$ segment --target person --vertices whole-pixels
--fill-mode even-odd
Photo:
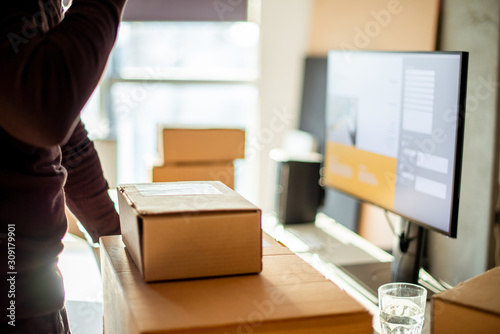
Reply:
[[[2,2],[0,13],[0,257],[1,284],[0,333],[70,333],[64,305],[64,292],[63,279],[57,265],[59,255],[63,248],[62,239],[67,230],[66,205],[84,226],[96,243],[101,235],[120,234],[119,217],[107,192],[108,184],[104,178],[98,156],[80,118],[80,113],[99,81],[115,41],[122,11],[126,0],[73,0],[69,9],[65,10],[61,0],[12,0]]]

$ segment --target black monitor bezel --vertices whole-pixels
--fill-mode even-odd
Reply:
[[[449,55],[458,55],[460,58],[459,91],[457,104],[458,108],[458,114],[456,128],[455,146],[454,177],[451,205],[451,213],[448,227],[448,231],[441,229],[400,213],[394,210],[390,210],[348,191],[336,188],[325,181],[325,186],[338,190],[363,202],[371,204],[385,210],[395,213],[401,217],[421,226],[429,230],[437,232],[451,238],[457,238],[459,214],[461,184],[463,157],[466,110],[467,81],[469,52],[465,51],[406,51],[374,50],[330,50],[329,52],[366,53],[399,54],[424,54],[434,55],[438,54]],[[329,67],[329,56],[327,56],[327,72]],[[328,86],[328,71],[327,73],[327,88]],[[326,97],[328,100],[328,87]],[[327,108],[325,108],[325,118],[326,116]],[[328,133],[324,132],[327,139]],[[327,153],[325,152],[325,158]]]

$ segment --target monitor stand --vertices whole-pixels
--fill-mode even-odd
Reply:
[[[385,283],[396,282],[405,282],[418,284],[419,280],[419,273],[422,266],[422,257],[424,241],[424,229],[420,226],[412,224],[408,232],[409,237],[403,241],[408,243],[405,245],[398,241],[399,247],[394,247],[393,252],[394,258],[394,262],[385,262],[367,263],[338,266],[339,268],[368,292],[376,298],[378,294],[378,288]],[[428,299],[432,293],[428,290]]]
[[[391,262],[378,262],[376,263],[368,263],[348,265],[339,266],[340,269],[369,293],[376,298],[378,293],[378,289],[381,285],[392,282],[391,266]]]

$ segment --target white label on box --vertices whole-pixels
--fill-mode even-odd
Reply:
[[[140,192],[142,196],[146,197],[155,196],[162,196],[203,195],[219,195],[223,193],[213,186],[209,184],[200,183],[180,184],[176,183],[168,184],[154,184],[149,184],[135,185],[136,189]]]
[[[262,247],[271,247],[271,243],[270,245],[267,241],[263,240],[262,241]]]

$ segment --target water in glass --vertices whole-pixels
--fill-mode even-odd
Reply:
[[[420,334],[424,323],[424,310],[414,303],[407,300],[398,300],[382,308],[380,313],[381,327],[381,334]]]

